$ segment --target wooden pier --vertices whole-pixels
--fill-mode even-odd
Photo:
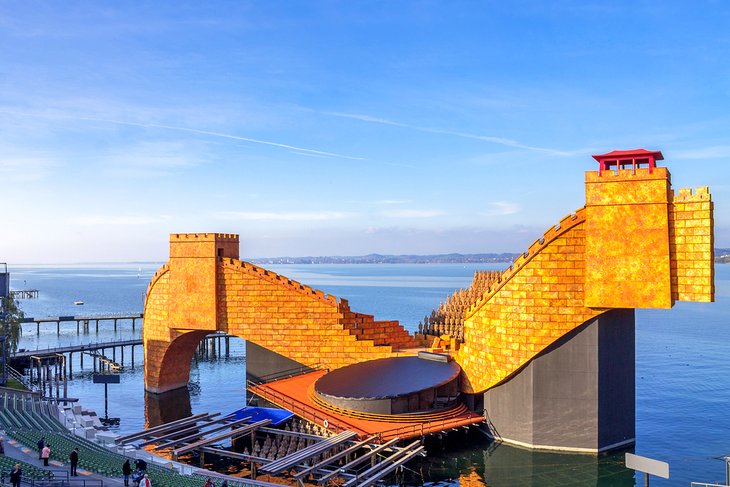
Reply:
[[[144,316],[142,312],[138,314],[104,315],[57,316],[37,318],[27,317],[22,320],[21,324],[26,324],[35,323],[37,335],[40,335],[41,324],[56,323],[57,334],[60,334],[61,328],[61,323],[76,322],[76,334],[89,333],[90,329],[90,324],[93,322],[95,326],[95,330],[98,334],[100,323],[110,322],[113,326],[114,331],[117,331],[120,322],[131,321],[132,332],[136,330],[136,324],[137,320],[143,321]]]
[[[29,290],[16,290],[10,291],[10,297],[13,299],[37,299],[39,296],[39,290],[35,289]]]
[[[131,360],[131,368],[135,368],[135,348],[143,345],[143,339],[133,339],[98,342],[32,350],[20,350],[9,356],[9,362],[17,369],[27,371],[27,383],[32,385],[44,395],[48,397],[65,397],[67,389],[67,380],[73,379],[74,367],[73,355],[78,353],[78,365],[83,371],[85,356],[94,372],[119,372],[125,367],[125,348]],[[221,341],[225,342],[225,356],[228,357],[230,352],[230,339],[236,336],[220,333],[215,333],[206,336],[202,341],[198,350],[199,355],[213,359],[220,356],[224,350]],[[61,389],[65,390],[63,396],[61,396]]]

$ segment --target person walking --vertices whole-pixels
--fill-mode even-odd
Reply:
[[[210,477],[208,477],[203,487],[215,487],[215,485]]]
[[[20,467],[20,464],[16,463],[14,468],[11,472],[10,475],[10,479],[12,487],[19,487],[20,485],[22,475],[22,471]]]
[[[70,455],[70,471],[71,469],[70,475],[73,476],[78,476],[77,471],[77,467],[79,459],[78,454],[78,448],[74,448]]]
[[[41,437],[39,441],[37,443],[39,457],[39,460],[42,459],[42,452],[45,445],[45,441],[44,437]]]
[[[130,462],[128,458],[123,465],[122,467],[122,471],[124,480],[124,485],[125,487],[129,487],[129,478],[132,472]]]
[[[4,448],[4,444],[3,442],[4,438],[0,436],[0,455],[4,455],[5,453]]]
[[[149,478],[148,474],[145,473],[141,483],[140,482],[140,487],[152,487],[152,483],[150,479]]]
[[[49,459],[51,451],[48,445],[45,445],[42,450],[41,453],[41,458],[43,459],[44,465],[45,466],[49,466]]]

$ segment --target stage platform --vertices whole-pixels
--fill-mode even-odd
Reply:
[[[327,404],[316,398],[313,389],[314,383],[326,374],[326,371],[316,371],[305,374],[264,384],[249,384],[248,390],[272,403],[284,408],[305,419],[336,433],[347,430],[356,431],[361,439],[376,435],[380,443],[396,438],[405,439],[416,438],[436,433],[445,432],[462,427],[483,422],[484,417],[467,409],[463,404],[447,409],[425,413],[397,414],[371,414],[341,409]]]

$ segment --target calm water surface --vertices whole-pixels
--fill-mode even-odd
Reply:
[[[679,303],[671,310],[637,310],[636,351],[636,453],[670,462],[670,480],[652,478],[651,486],[689,485],[690,481],[724,481],[724,463],[716,458],[730,454],[730,375],[728,327],[730,320],[730,266],[718,266],[716,277],[717,303]],[[634,474],[623,467],[623,454],[605,456],[571,455],[537,452],[490,443],[474,434],[452,436],[442,443],[429,444],[430,458],[415,467],[406,479],[408,483],[433,485],[546,486],[635,486]],[[271,265],[272,270],[348,300],[353,310],[374,314],[379,319],[397,319],[413,332],[419,321],[455,289],[468,286],[476,269],[505,267],[470,264],[460,265]],[[158,265],[144,264],[104,265],[92,266],[10,266],[12,289],[40,289],[40,299],[22,302],[27,316],[141,313],[147,284]],[[245,348],[242,340],[232,340],[230,357],[214,360],[194,360],[189,391],[162,402],[144,394],[141,347],[136,349],[134,369],[127,349],[121,385],[109,385],[108,415],[121,418],[118,431],[124,433],[144,429],[146,415],[152,418],[210,411],[227,412],[242,406],[245,400]],[[55,325],[45,325],[37,335],[35,325],[26,325],[20,347],[30,349],[140,337],[140,327],[133,333],[129,322],[121,324],[116,333],[108,322],[102,324],[97,335],[92,324],[89,334],[76,335],[76,322],[63,324],[58,334]],[[68,392],[85,406],[104,415],[103,386],[92,384],[88,358],[85,372],[75,373]],[[74,356],[74,372],[79,370],[78,358]],[[75,300],[84,300],[84,306],[74,306]]]

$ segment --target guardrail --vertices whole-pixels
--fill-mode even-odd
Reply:
[[[268,383],[283,379],[289,378],[320,370],[329,370],[318,363],[311,366],[302,365],[291,369],[262,376],[255,380],[249,379],[246,381],[255,385],[259,385]]]
[[[248,390],[296,414],[304,419],[320,425],[327,423],[326,429],[339,432],[354,428],[341,423],[328,416],[323,415],[317,410],[299,401],[284,394],[269,388],[262,388],[260,384],[256,384],[251,381],[247,381],[247,386]]]

